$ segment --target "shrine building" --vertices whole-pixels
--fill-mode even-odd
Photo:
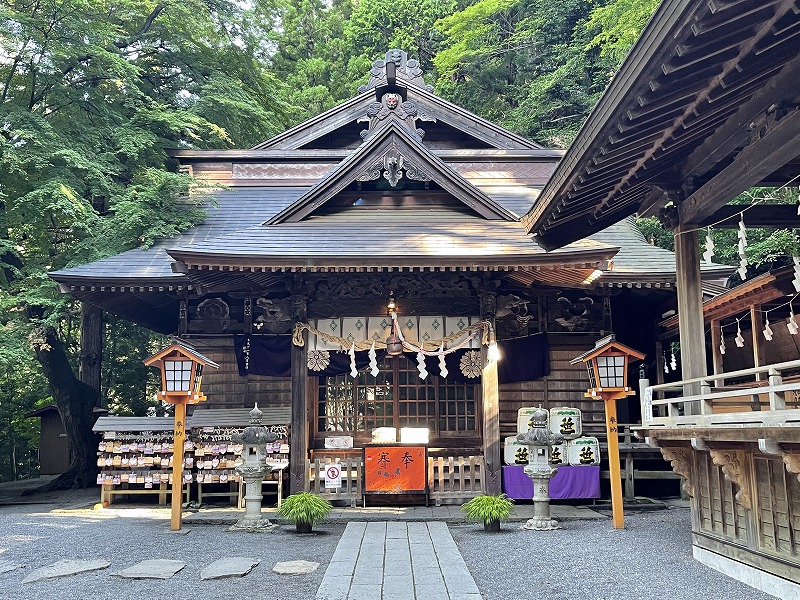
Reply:
[[[368,83],[351,99],[252,148],[239,150],[175,150],[172,154],[189,173],[214,191],[205,206],[205,222],[171,239],[82,266],[50,273],[64,293],[152,329],[187,341],[221,367],[204,373],[206,404],[196,407],[190,421],[213,409],[279,408],[289,416],[289,485],[292,492],[308,489],[308,460],[358,452],[380,428],[426,428],[428,456],[473,482],[466,495],[501,492],[502,440],[517,433],[518,409],[532,406],[581,408],[584,433],[604,437],[603,404],[583,398],[589,382],[584,366],[569,363],[608,332],[655,360],[656,323],[675,295],[675,256],[649,243],[629,218],[611,223],[548,253],[520,221],[536,204],[565,152],[544,148],[435,95],[416,61],[397,49],[373,63]],[[702,282],[720,282],[732,268],[705,262],[699,265]],[[639,421],[639,402],[619,403],[622,424]],[[466,493],[440,489],[437,501],[462,500]],[[326,438],[353,438],[341,448],[326,448]]]

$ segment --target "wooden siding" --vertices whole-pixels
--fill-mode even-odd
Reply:
[[[540,380],[505,384],[500,384],[500,432],[501,440],[508,436],[516,435],[517,412],[519,408],[542,405],[546,409],[559,406],[569,406],[581,409],[585,435],[599,436],[605,439],[604,410],[602,403],[586,399],[583,394],[588,387],[588,376],[584,365],[571,365],[569,361],[593,346],[595,341],[600,336],[589,334],[550,334],[550,375]]]
[[[206,369],[203,375],[203,390],[208,399],[203,408],[228,408],[251,407],[257,401],[261,407],[276,406],[291,407],[291,377],[273,377],[250,375],[244,377],[239,375],[232,337],[225,336],[209,338],[192,338],[191,343],[205,355],[220,365],[220,369]]]

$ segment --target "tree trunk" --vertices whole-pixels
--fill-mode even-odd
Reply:
[[[98,403],[102,402],[101,387],[101,376],[103,341],[103,311],[97,307],[81,301],[81,329],[79,375],[79,380],[96,390]]]
[[[36,492],[57,489],[87,487],[96,483],[96,456],[97,438],[91,429],[97,417],[93,410],[96,404],[98,394],[96,390],[81,381],[75,376],[62,343],[53,326],[42,326],[30,337],[38,360],[41,364],[51,393],[61,414],[70,447],[70,463],[67,471],[45,486],[32,490]]]

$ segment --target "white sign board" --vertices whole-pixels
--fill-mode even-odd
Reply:
[[[652,387],[645,387],[643,402],[644,406],[643,417],[644,422],[651,422],[653,419],[653,392]]]
[[[341,488],[341,470],[339,465],[327,465],[325,468],[325,489],[337,489]]]

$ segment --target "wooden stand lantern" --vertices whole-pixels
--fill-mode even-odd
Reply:
[[[148,366],[157,366],[161,373],[161,390],[158,395],[159,399],[174,405],[174,418],[172,491],[171,508],[171,530],[176,531],[181,530],[183,474],[183,459],[186,423],[186,405],[205,401],[206,397],[201,390],[202,373],[204,367],[219,368],[217,364],[199,353],[189,345],[176,340],[167,348],[145,360],[144,364]]]
[[[607,432],[613,523],[615,529],[624,529],[624,514],[622,501],[621,478],[618,439],[618,425],[616,404],[617,400],[636,393],[628,385],[628,364],[630,360],[642,360],[645,355],[616,341],[613,333],[597,341],[595,348],[572,360],[571,364],[586,362],[591,386],[584,395],[587,397],[604,401]]]

